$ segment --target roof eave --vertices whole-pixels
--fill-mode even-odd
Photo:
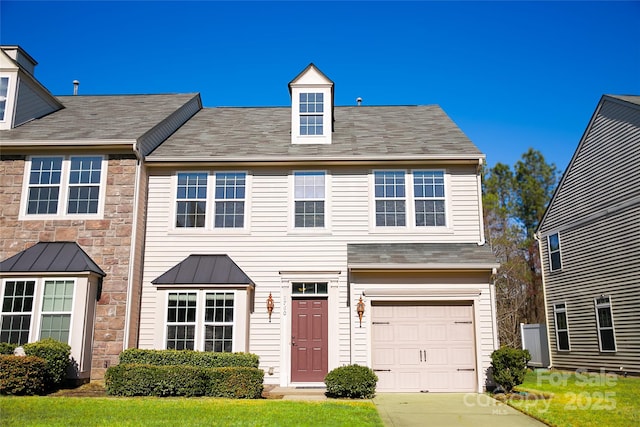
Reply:
[[[500,266],[498,263],[356,263],[348,265],[349,270],[368,271],[399,270],[426,271],[449,271],[453,270],[476,271],[492,271]]]

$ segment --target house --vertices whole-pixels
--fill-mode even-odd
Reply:
[[[288,84],[292,104],[286,107],[240,108],[202,108],[199,95],[52,96],[40,85],[53,110],[0,131],[2,154],[1,254],[2,340],[33,341],[45,335],[68,339],[81,376],[98,379],[124,348],[250,351],[259,355],[266,383],[287,386],[322,386],[325,373],[338,366],[356,363],[373,367],[379,377],[379,391],[482,391],[486,385],[491,352],[498,346],[492,276],[498,266],[483,236],[480,172],[485,157],[438,106],[334,106],[334,83],[312,63]],[[5,53],[1,77],[11,67],[35,80],[11,53]],[[13,112],[20,93],[10,89],[5,99]],[[78,213],[69,210],[86,201],[95,211]],[[91,176],[97,168],[96,182],[74,182],[74,176]],[[73,187],[94,187],[77,201]],[[50,319],[71,325],[52,332]],[[16,88],[15,75],[8,75],[8,88]],[[61,309],[51,311],[49,301],[60,301]],[[83,157],[100,158],[83,164]]]
[[[79,379],[101,378],[107,366],[116,363],[122,349],[137,345],[137,325],[141,276],[146,186],[143,158],[201,107],[199,95],[83,96],[53,96],[34,76],[36,61],[18,46],[1,46],[0,51],[0,237],[0,274],[2,306],[0,325],[0,341],[22,344],[49,336],[70,343],[75,370],[73,376]]]
[[[551,365],[558,368],[600,370],[640,373],[640,317],[637,310],[640,305],[640,167],[640,96],[614,96],[605,95],[601,99],[540,223],[537,232],[542,263]]]
[[[485,388],[491,353],[497,346],[492,279],[497,264],[488,245],[484,245],[480,177],[484,156],[438,106],[334,106],[334,83],[312,63],[289,83],[291,106],[268,108],[203,108],[144,159],[148,174],[148,198],[138,346],[145,349],[185,348],[209,351],[249,351],[259,355],[266,383],[284,386],[321,386],[328,371],[339,366],[355,363],[372,367],[379,377],[378,391],[479,391]]]

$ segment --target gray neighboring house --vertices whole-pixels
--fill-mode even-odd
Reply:
[[[600,370],[640,373],[640,103],[640,96],[617,96],[603,95],[540,224],[537,232],[541,254],[551,362],[552,366],[558,368]]]

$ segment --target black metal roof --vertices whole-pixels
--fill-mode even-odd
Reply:
[[[92,272],[104,277],[106,274],[76,242],[39,242],[33,246],[11,257],[4,260],[0,263],[0,272],[23,273],[67,273]]]
[[[196,284],[243,285],[254,285],[253,281],[243,272],[227,254],[222,255],[218,254],[212,255],[196,255],[192,254],[163,274],[152,281],[152,284],[158,285],[167,284],[181,284],[185,285]]]
[[[406,267],[413,265],[417,266],[431,266],[446,265],[463,269],[468,268],[489,268],[498,267],[498,263],[489,245],[479,245],[475,243],[393,243],[389,244],[348,244],[348,263],[350,268],[354,266],[365,267],[369,265],[391,267],[398,265]]]

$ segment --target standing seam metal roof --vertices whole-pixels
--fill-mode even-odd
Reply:
[[[242,271],[228,255],[194,255],[192,254],[150,283],[157,285],[164,284],[177,284],[190,285],[194,284],[245,285],[254,285],[253,281]]]
[[[33,246],[7,259],[3,260],[0,264],[0,272],[25,273],[67,273],[92,272],[104,277],[106,274],[76,242],[39,242]]]

